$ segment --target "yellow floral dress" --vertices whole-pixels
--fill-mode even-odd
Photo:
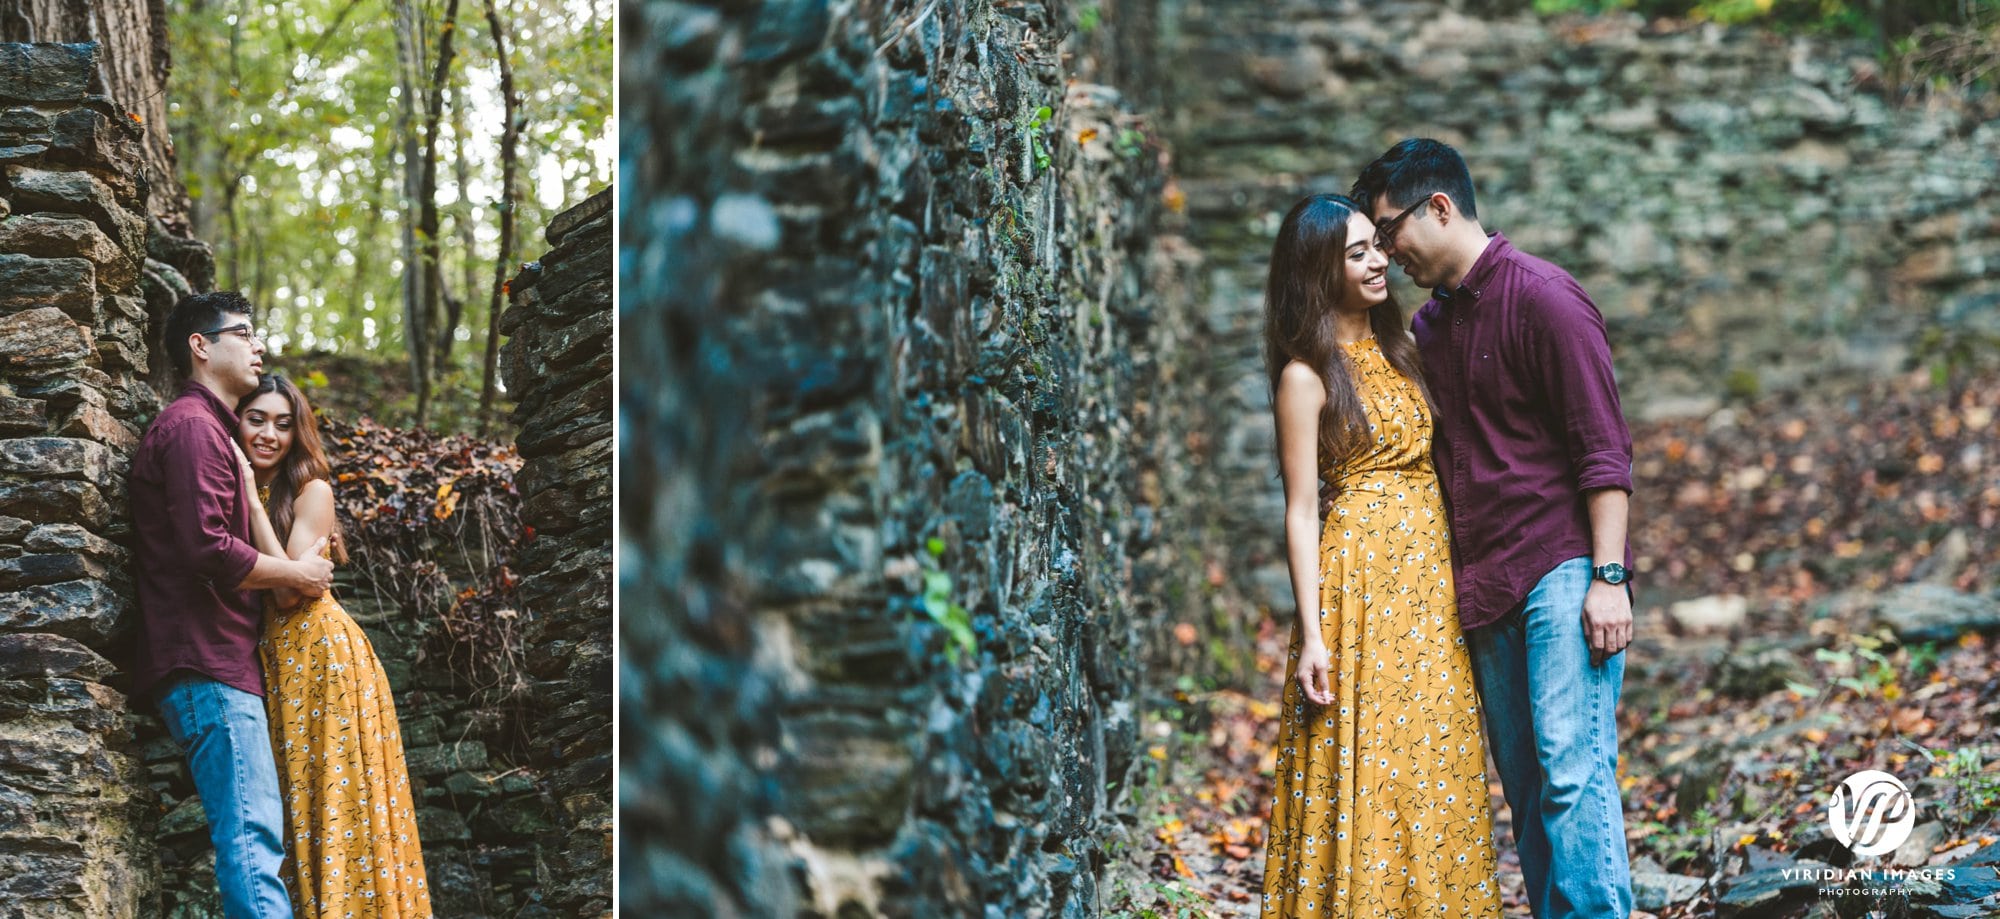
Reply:
[[[1431,420],[1416,386],[1390,365],[1372,337],[1344,346],[1375,439],[1339,468],[1320,471],[1335,496],[1321,534],[1321,633],[1331,661],[1332,704],[1323,707],[1307,702],[1295,679],[1301,645],[1295,624],[1283,696],[1264,886],[1263,917],[1498,917],[1501,911],[1479,709],[1467,647],[1457,616],[1445,511],[1431,459]]]
[[[432,913],[398,720],[385,673],[364,632],[329,593],[287,613],[267,606],[261,650],[266,684],[266,706],[274,743],[287,828],[285,877],[296,914],[302,919],[380,917],[384,919],[428,919]]]

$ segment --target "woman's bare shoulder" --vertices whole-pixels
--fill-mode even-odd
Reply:
[[[334,496],[331,483],[324,479],[315,478],[306,482],[294,500],[295,509],[302,510],[312,507],[324,509],[331,509],[334,503]]]
[[[1325,384],[1319,373],[1309,365],[1302,361],[1293,358],[1281,369],[1278,396],[1279,400],[1303,399],[1325,401]]]

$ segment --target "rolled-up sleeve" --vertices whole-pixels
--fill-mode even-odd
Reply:
[[[1578,489],[1584,492],[1609,488],[1632,492],[1633,447],[1630,433],[1621,410],[1606,331],[1601,314],[1582,289],[1567,276],[1547,280],[1528,295],[1528,324],[1544,391],[1563,430]]]
[[[174,534],[174,550],[187,570],[212,583],[218,590],[235,591],[256,565],[259,555],[255,547],[229,530],[229,502],[242,501],[240,474],[228,442],[208,424],[184,423],[165,433],[156,456],[168,514],[167,528]]]

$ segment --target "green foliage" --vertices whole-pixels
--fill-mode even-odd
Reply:
[[[1651,18],[1665,17],[1714,22],[1727,25],[1757,25],[1783,30],[1865,39],[1887,44],[1929,24],[1967,22],[1968,14],[1995,6],[1993,0],[1965,3],[1960,0],[1921,0],[1911,3],[1886,4],[1864,0],[1532,0],[1533,10],[1544,15],[1636,12]]]
[[[1936,670],[1940,655],[1936,642],[1928,642],[1906,649],[1910,682],[1917,682]]]
[[[1880,650],[1885,642],[1873,636],[1859,635],[1851,638],[1856,650],[1846,651],[1823,648],[1815,650],[1815,659],[1854,673],[1835,678],[1834,684],[1848,689],[1863,697],[1877,696],[1896,684],[1896,671],[1885,654]]]
[[[1975,747],[1961,747],[1942,760],[1943,777],[1949,782],[1958,806],[1953,809],[1963,814],[1991,811],[2000,807],[2000,773],[1988,773],[1981,750]]]
[[[1093,32],[1101,25],[1102,13],[1101,8],[1096,4],[1087,4],[1078,11],[1076,28],[1079,33],[1087,35]]]
[[[1663,863],[1670,867],[1685,866],[1699,857],[1706,856],[1712,858],[1718,846],[1715,836],[1719,820],[1711,806],[1714,796],[1711,789],[1710,800],[1683,821],[1668,823],[1657,821],[1640,821],[1651,850],[1659,855]]]
[[[1742,400],[1754,399],[1761,391],[1761,382],[1755,371],[1743,367],[1730,371],[1724,382],[1725,392],[1732,398]]]
[[[1134,128],[1124,128],[1120,133],[1113,145],[1115,151],[1120,157],[1131,158],[1136,156],[1143,151],[1145,136],[1143,132]]]
[[[1835,677],[1830,686],[1846,689],[1863,699],[1876,698],[1891,703],[1902,697],[1904,684],[1917,685],[1937,669],[1941,653],[1935,643],[1890,648],[1895,638],[1885,630],[1872,635],[1854,635],[1848,641],[1854,646],[1852,651],[1823,648],[1814,651],[1815,660],[1833,665],[1842,675]],[[1787,688],[1801,697],[1813,698],[1822,695],[1822,689],[1809,684],[1793,682]]]
[[[1936,811],[1952,835],[1957,836],[1992,819],[2000,808],[2000,769],[1989,769],[1983,750],[1976,746],[1961,747],[1941,753],[1904,739],[1904,743],[1917,751],[1931,767],[1929,775],[1941,781],[1948,798],[1938,803]]]
[[[1045,105],[1038,108],[1020,124],[1020,130],[1037,169],[1046,171],[1052,164],[1052,157],[1044,138],[1053,117],[1053,109]]]
[[[174,67],[169,90],[169,121],[196,236],[216,246],[218,287],[243,289],[258,306],[275,364],[304,375],[287,357],[305,351],[403,353],[400,228],[416,205],[403,200],[394,14],[386,5],[355,0],[270,0],[257,6],[244,2],[171,4],[169,22]],[[611,151],[606,137],[612,90],[612,7],[597,0],[497,0],[510,32],[510,56],[523,106],[515,261],[535,258],[545,247],[541,235],[550,217],[611,181]],[[438,178],[443,273],[447,292],[464,306],[449,365],[441,369],[470,375],[476,404],[499,231],[501,105],[494,48],[479,0],[460,0],[451,83],[440,133]],[[443,5],[418,4],[428,31],[435,34]]]
[[[1932,325],[1921,331],[1912,347],[1913,359],[1929,370],[1933,386],[1938,389],[1949,389],[1956,381],[2000,365],[2000,335],[1959,325]]]
[[[946,549],[945,541],[933,536],[926,543],[926,552],[923,558],[923,593],[920,603],[930,620],[945,630],[952,641],[946,648],[948,658],[955,667],[962,661],[962,655],[976,654],[976,639],[969,612],[951,599],[953,583],[949,574],[941,569],[940,562]]]

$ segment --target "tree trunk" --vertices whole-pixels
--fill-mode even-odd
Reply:
[[[226,265],[227,274],[225,283],[229,289],[242,289],[242,235],[237,203],[242,183],[242,176],[236,176],[222,186],[223,194],[222,212],[227,233],[228,249]]]
[[[394,0],[398,24],[396,39],[399,93],[398,135],[402,143],[402,257],[403,335],[410,360],[411,385],[417,399],[419,424],[427,411],[429,378],[427,336],[422,332],[427,325],[423,310],[427,277],[416,245],[419,231],[417,210],[422,192],[416,91],[421,70],[422,51],[418,28],[420,20],[411,0]]]
[[[420,348],[427,344],[440,316],[439,308],[443,289],[443,274],[440,262],[440,218],[436,201],[437,189],[438,142],[444,108],[443,99],[453,55],[459,0],[448,0],[446,12],[439,29],[439,43],[426,101],[426,121],[421,166],[420,201],[420,233],[423,242],[422,265],[426,278],[422,323],[414,332]],[[429,366],[430,377],[420,395],[416,423],[420,427],[427,424],[432,384],[438,373],[438,365]]]
[[[464,80],[455,80],[452,89],[452,124],[454,132],[454,176],[459,202],[453,218],[458,237],[459,253],[458,264],[464,273],[457,295],[447,299],[447,311],[442,331],[438,339],[437,366],[442,370],[449,369],[457,332],[464,319],[465,308],[478,285],[478,264],[474,256],[477,243],[473,225],[473,205],[470,199],[470,159],[466,113]]]
[[[340,337],[344,341],[368,347],[364,310],[367,296],[375,279],[373,273],[375,247],[370,243],[378,237],[382,217],[383,201],[381,175],[376,173],[369,189],[366,201],[368,218],[364,230],[359,238],[364,244],[354,247],[354,272],[345,311],[344,328]]]
[[[189,199],[188,232],[192,238],[211,240],[218,237],[223,219],[219,207],[217,188],[225,167],[222,144],[210,141],[199,131],[193,131],[177,143],[180,162],[189,166],[188,174],[197,177],[197,183],[208,189],[201,199]],[[215,112],[220,110],[221,100],[212,88],[212,83],[198,81],[194,84],[202,89],[192,100],[187,92],[176,92],[177,98],[191,103],[194,111]],[[198,15],[209,7],[209,0],[193,0],[189,6]]]
[[[497,370],[500,320],[506,299],[508,274],[512,265],[516,210],[517,143],[520,130],[518,104],[507,44],[507,30],[503,24],[495,0],[485,0],[485,14],[493,40],[499,69],[504,116],[504,125],[500,148],[503,176],[498,210],[500,222],[500,240],[490,301],[479,419],[479,436],[487,437],[493,418],[497,393]]]

